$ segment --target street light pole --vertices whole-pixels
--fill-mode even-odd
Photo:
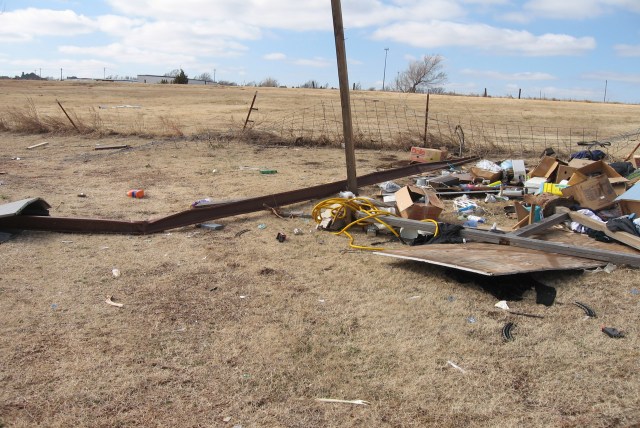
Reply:
[[[386,68],[387,61],[387,57],[389,48],[384,48],[385,52],[384,70],[383,73],[383,80],[382,91],[386,90],[385,89]]]

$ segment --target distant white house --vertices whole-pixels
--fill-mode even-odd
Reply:
[[[170,83],[174,78],[169,76],[149,75],[137,75],[137,83],[142,83],[157,84],[162,83],[163,80]],[[214,84],[213,82],[197,79],[193,79],[189,78],[188,80],[188,84],[197,85],[201,85]]]

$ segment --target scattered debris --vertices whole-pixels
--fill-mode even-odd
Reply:
[[[84,198],[88,196],[84,193],[80,193],[76,195],[79,196],[77,197]]]
[[[33,149],[35,148],[44,146],[49,144],[49,142],[43,142],[41,143],[35,144],[27,147],[27,149]]]
[[[202,224],[197,224],[196,227],[212,230],[220,230],[224,229],[224,225],[216,223],[200,223]]]
[[[298,228],[294,228],[293,232],[295,236],[296,235],[302,235],[303,233],[303,231],[302,230]]]
[[[115,268],[113,269],[112,270],[112,274],[114,278],[117,278],[121,276],[121,271],[119,269]]]
[[[584,311],[586,316],[591,318],[595,318],[596,314],[594,310],[590,307],[585,304],[578,301],[574,301],[573,303]]]
[[[125,144],[126,145],[122,145],[102,146],[97,146],[93,149],[96,150],[111,150],[126,149],[130,148],[130,146]]]
[[[331,403],[338,403],[347,404],[362,405],[366,406],[370,405],[370,402],[363,400],[344,400],[340,399],[322,398],[316,398],[315,400],[320,402]]]
[[[287,238],[286,234],[279,232],[276,237],[277,241],[281,243],[285,242],[285,241]]]
[[[506,301],[500,301],[494,305],[496,307],[500,309],[502,309],[512,314],[517,315],[528,317],[536,318],[540,318],[541,319],[545,317],[542,315],[532,314],[516,311],[511,310],[508,305]]]
[[[124,307],[125,306],[121,303],[117,303],[112,300],[112,296],[110,295],[109,294],[104,302],[112,306],[120,308]]]
[[[261,169],[259,170],[260,174],[276,174],[278,171],[274,169]]]
[[[625,337],[625,336],[624,332],[620,331],[617,329],[612,327],[608,327],[602,326],[601,328],[602,332],[612,338],[621,338]]]
[[[134,198],[141,199],[145,197],[145,193],[143,189],[132,189],[127,192],[127,196]]]
[[[234,235],[236,238],[241,236],[245,233],[249,232],[251,230],[247,229],[244,229],[239,231]]]
[[[455,369],[459,371],[464,374],[466,373],[466,370],[465,370],[453,362],[449,360],[447,362],[448,366],[449,365]]]
[[[502,330],[502,334],[503,340],[508,341],[509,341],[513,340],[512,331],[515,325],[513,322],[508,322],[503,326]]]

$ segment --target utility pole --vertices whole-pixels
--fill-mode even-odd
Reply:
[[[39,77],[42,78],[42,74],[41,70],[42,70],[40,67],[39,72]]]
[[[349,88],[344,31],[341,6],[340,0],[331,0],[337,61],[342,110],[343,128],[347,173],[347,189],[356,195],[358,193],[357,182],[355,153],[353,139],[353,134]]]
[[[106,67],[103,67],[103,79],[106,80]]]
[[[216,81],[216,69],[214,68],[214,69],[213,83],[217,82]]]
[[[389,48],[384,48],[385,52],[385,58],[384,65],[383,78],[382,91],[386,90],[385,89],[386,68],[387,62],[387,57]]]
[[[604,97],[603,102],[606,103],[606,99],[607,87],[608,82],[609,81],[605,80],[605,84]]]
[[[63,70],[61,67],[60,72],[60,81],[64,80],[63,79]]]

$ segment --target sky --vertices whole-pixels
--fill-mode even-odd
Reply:
[[[364,89],[390,87],[398,74],[424,55],[441,55],[448,79],[442,88],[458,94],[482,94],[486,88],[489,95],[517,97],[521,88],[523,97],[600,101],[630,103],[640,103],[640,0],[342,0],[349,82]],[[338,80],[331,4],[329,0],[0,0],[0,76],[13,76],[31,72],[47,77],[62,77],[97,78],[146,74],[161,75],[181,67],[190,78],[207,72],[216,79],[244,84],[275,78],[280,85],[297,86],[311,80],[337,88]]]

